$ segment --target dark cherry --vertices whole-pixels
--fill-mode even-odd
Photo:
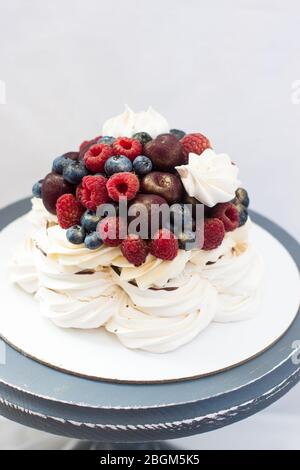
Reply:
[[[130,209],[135,211],[135,215],[129,215],[128,219],[129,223],[138,218],[140,213],[142,214],[145,207],[147,211],[147,220],[140,219],[142,224],[148,224],[148,232],[145,238],[150,237],[151,231],[151,211],[155,212],[153,205],[160,206],[167,203],[166,199],[158,195],[152,194],[138,194],[135,198],[130,205]],[[159,220],[159,226],[162,227],[162,218],[160,215]]]
[[[70,159],[75,161],[79,160],[80,156],[80,153],[76,151],[71,151],[73,152],[68,152],[63,155],[65,158]]]
[[[141,192],[146,193],[155,194],[164,197],[166,201],[170,204],[181,201],[183,194],[183,186],[181,181],[179,177],[175,174],[164,172],[158,171],[154,171],[149,173],[142,178],[140,188]]]
[[[56,214],[56,202],[59,197],[64,194],[69,193],[75,193],[75,187],[71,184],[64,180],[63,176],[52,172],[47,175],[43,181],[41,192],[43,202],[46,209],[51,213]]]
[[[191,204],[192,206],[192,214],[195,219],[196,217],[196,207],[198,204],[202,204],[200,201],[193,197],[188,195],[189,194],[185,193],[183,199],[184,203],[187,204]],[[204,213],[205,217],[209,217],[210,215],[211,208],[208,208],[210,207],[204,205]]]
[[[147,143],[144,147],[144,154],[150,158],[156,169],[161,170],[169,170],[174,168],[175,166],[183,164],[184,159],[182,151],[182,146],[175,136],[170,134],[161,134],[155,139]]]

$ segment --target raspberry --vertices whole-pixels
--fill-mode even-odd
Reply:
[[[85,153],[87,152],[92,145],[96,144],[101,137],[102,136],[98,136],[91,140],[87,141],[83,141],[80,146],[79,149],[79,154],[80,158],[83,158]]]
[[[124,257],[131,263],[136,266],[140,266],[145,262],[149,249],[147,243],[143,240],[137,235],[132,234],[128,235],[126,239],[122,241],[121,246],[121,251]]]
[[[139,180],[137,176],[133,173],[125,172],[116,173],[110,177],[107,183],[107,189],[109,197],[115,201],[119,201],[120,198],[123,197],[127,198],[127,200],[132,200],[138,192],[139,188]]]
[[[139,140],[126,137],[118,137],[113,144],[113,148],[115,156],[116,155],[123,155],[130,159],[132,161],[139,155],[142,153],[142,145],[140,141]]]
[[[76,198],[78,201],[82,203],[82,183],[80,183],[76,188]]]
[[[78,188],[77,186],[76,194],[78,194],[78,197],[81,202],[86,208],[91,210],[96,211],[97,207],[104,203],[108,202],[109,199],[106,187],[107,182],[106,178],[100,175],[91,175],[83,178],[82,183]]]
[[[79,225],[81,217],[84,211],[84,209],[80,202],[71,194],[64,194],[57,199],[56,206],[56,210],[59,224],[63,229],[67,229],[75,225]]]
[[[184,163],[188,163],[188,157],[189,153],[194,153],[199,155],[205,150],[212,147],[207,137],[199,133],[191,133],[193,134],[188,134],[183,137],[180,142],[181,142],[183,149],[183,154],[185,159]]]
[[[105,163],[113,154],[112,148],[105,144],[101,143],[97,144],[91,146],[85,154],[84,157],[84,161],[87,168],[89,170],[93,173],[103,172]]]
[[[225,232],[224,225],[220,219],[216,218],[208,218],[204,220],[204,240],[202,248],[204,250],[212,250],[218,247],[222,242],[224,238]]]
[[[211,217],[214,217],[219,219],[223,222],[224,226],[226,232],[235,230],[239,225],[239,214],[237,209],[235,205],[229,202],[230,203],[220,203],[213,207],[211,211]]]
[[[150,253],[158,258],[165,260],[173,260],[176,256],[178,252],[178,241],[175,237],[174,234],[167,229],[163,228],[155,234],[153,239],[150,243]]]
[[[126,237],[126,226],[123,220],[118,217],[107,217],[102,219],[98,225],[97,230],[100,236],[104,243],[110,246],[114,247],[120,245],[122,240]]]

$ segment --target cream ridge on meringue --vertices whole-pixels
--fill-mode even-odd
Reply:
[[[226,153],[217,153],[203,144],[205,137],[198,133],[189,134],[177,129],[170,130],[167,120],[152,108],[136,113],[126,106],[123,113],[106,121],[103,126],[102,137],[83,142],[78,152],[70,152],[56,158],[47,187],[50,207],[43,197],[43,179],[34,185],[32,208],[27,217],[32,226],[13,258],[10,270],[11,280],[38,301],[41,314],[60,328],[87,329],[104,328],[108,334],[114,335],[125,347],[155,353],[170,352],[193,340],[213,322],[231,322],[249,319],[255,315],[259,307],[263,274],[263,261],[249,237],[251,225],[247,210],[249,202],[247,191],[240,187],[238,168]],[[185,233],[176,234],[174,216],[169,225],[162,224],[153,237],[133,234],[126,224],[125,240],[105,238],[110,226],[102,235],[99,227],[112,221],[117,227],[122,222],[118,194],[126,194],[131,204],[165,201],[168,209],[171,204],[165,191],[175,178],[179,190],[174,197],[179,206],[174,213],[182,216],[181,208],[186,201],[191,202],[190,215],[196,229],[186,234],[196,233],[198,229],[193,211],[197,202],[204,204],[204,237],[213,243],[205,245],[186,243]],[[100,215],[95,210],[108,202],[118,205],[119,213],[113,217]],[[153,169],[155,173],[170,174],[172,178],[157,178],[150,186],[141,182]],[[92,165],[84,164],[90,148]],[[91,229],[87,225],[88,218],[97,220]],[[147,158],[151,163],[149,173],[143,165]],[[228,205],[236,217],[229,220]],[[128,158],[117,153],[121,149],[128,152]],[[95,235],[96,245],[86,240]],[[131,194],[133,177],[135,192]],[[167,232],[171,241],[162,236]],[[133,160],[141,156],[137,165]],[[119,167],[122,163],[126,169]]]

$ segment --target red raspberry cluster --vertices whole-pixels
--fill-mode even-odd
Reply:
[[[111,247],[119,246],[124,257],[135,266],[141,266],[149,255],[171,262],[177,255],[179,248],[187,249],[183,239],[176,238],[172,224],[168,228],[161,226],[152,238],[143,239],[136,234],[128,233],[128,228],[123,218],[107,216],[97,220],[96,210],[108,202],[117,205],[124,197],[131,206],[144,206],[149,213],[153,204],[157,205],[190,202],[175,167],[187,163],[189,154],[194,153],[200,155],[211,146],[209,139],[200,133],[185,134],[182,130],[171,129],[169,133],[160,135],[154,139],[145,132],[139,132],[131,138],[123,137],[99,136],[83,142],[77,152],[69,152],[54,160],[52,171],[40,182],[34,184],[34,195],[42,198],[46,208],[57,215],[59,225],[64,229],[79,229],[89,237],[90,246],[86,243],[87,248],[94,249],[100,247],[102,242]],[[233,202],[221,203],[210,209],[206,208],[204,224],[204,240],[201,249],[210,250],[217,248],[222,242],[226,231],[232,231],[247,220],[248,194],[240,187]]]

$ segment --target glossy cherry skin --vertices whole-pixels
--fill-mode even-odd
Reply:
[[[46,209],[52,214],[56,214],[56,202],[59,197],[64,194],[69,193],[75,193],[75,187],[71,184],[64,180],[63,176],[52,172],[47,175],[43,181],[41,192],[43,202]]]
[[[157,171],[153,171],[146,175],[142,178],[140,186],[141,192],[146,193],[155,194],[163,197],[170,204],[176,203],[181,201],[183,196],[183,186],[181,181],[179,177],[175,174],[165,172]]]

